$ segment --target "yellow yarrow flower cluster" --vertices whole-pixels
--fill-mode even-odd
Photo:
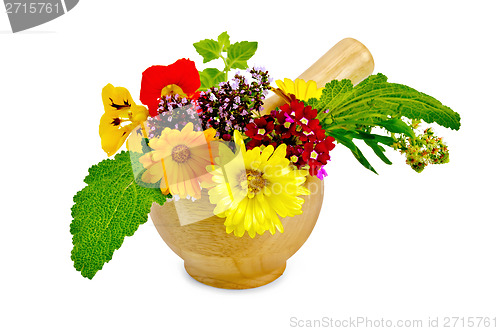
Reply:
[[[277,230],[283,233],[283,226],[278,216],[283,217],[299,215],[303,213],[301,209],[304,199],[300,198],[301,195],[309,195],[310,191],[302,185],[306,180],[307,170],[295,170],[290,167],[290,162],[286,157],[286,145],[282,144],[275,150],[273,146],[268,146],[263,149],[257,147],[247,151],[240,133],[235,130],[234,139],[241,154],[233,155],[229,148],[224,149],[219,147],[219,157],[215,158],[216,170],[212,172],[212,181],[216,184],[209,191],[210,202],[216,205],[213,213],[221,217],[226,217],[225,225],[227,233],[233,233],[241,238],[246,231],[252,239],[256,234],[263,234],[266,230],[273,234]],[[242,163],[237,163],[238,157],[242,157]]]

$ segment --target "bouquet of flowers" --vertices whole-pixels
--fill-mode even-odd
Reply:
[[[449,151],[442,138],[436,136],[431,127],[422,127],[422,123],[432,123],[456,130],[460,128],[460,116],[434,98],[404,85],[388,82],[386,76],[379,74],[369,76],[356,86],[348,79],[334,80],[321,87],[314,81],[284,79],[276,81],[274,87],[269,71],[261,67],[249,67],[248,62],[257,50],[257,42],[231,42],[228,34],[224,31],[216,40],[206,39],[193,44],[205,63],[222,59],[223,68],[209,68],[199,71],[193,61],[183,58],[168,66],[154,65],[143,72],[139,99],[143,105],[136,103],[127,89],[109,84],[102,89],[103,112],[99,126],[102,148],[111,157],[91,167],[84,181],[88,185],[75,195],[70,228],[74,246],[71,256],[75,267],[85,277],[92,279],[121,245],[125,237],[133,235],[139,225],[145,223],[153,202],[162,205],[182,200],[197,201],[205,197],[210,204],[206,214],[219,216],[229,236],[253,238],[267,232],[283,232],[282,218],[301,215],[305,196],[312,192],[303,184],[312,177],[322,181],[327,175],[324,167],[331,159],[331,151],[339,144],[349,149],[362,166],[377,173],[356,144],[364,143],[385,163],[392,164],[386,155],[387,148],[399,151],[413,170],[420,172],[428,165],[448,163]],[[279,95],[282,105],[265,110],[264,102],[269,92]],[[125,143],[127,149],[117,153]]]

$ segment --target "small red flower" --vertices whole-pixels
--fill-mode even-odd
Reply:
[[[329,153],[334,147],[334,138],[330,136],[326,136],[326,132],[321,126],[317,118],[317,110],[310,106],[306,106],[303,102],[292,98],[290,104],[286,104],[275,110],[271,111],[271,114],[255,119],[253,123],[247,124],[245,134],[251,139],[247,144],[247,148],[251,149],[258,146],[266,146],[271,145],[275,147],[282,143],[287,144],[287,153],[286,157],[299,169],[309,164],[309,172],[312,176],[316,176],[322,168],[330,159]],[[322,178],[325,173],[321,173]]]
[[[251,123],[247,124],[245,128],[246,129],[245,134],[251,139],[247,145],[249,149],[251,149],[257,146],[266,145],[264,146],[270,145],[277,146],[275,139],[272,137],[275,127],[275,117],[268,115],[266,115],[256,119]]]
[[[299,169],[300,169],[304,166],[307,165],[307,160],[303,160],[302,156],[304,152],[304,146],[302,145],[296,146],[298,145],[288,145],[287,148],[287,158]]]
[[[329,152],[335,147],[334,142],[334,138],[328,135],[326,138],[320,141],[311,142],[307,142],[304,146],[304,152],[302,156],[303,161],[310,165],[309,173],[313,176],[317,175],[320,170],[322,166],[326,165],[330,158]]]
[[[282,130],[286,135],[294,135],[304,142],[319,139],[325,139],[325,133],[320,124],[318,119],[316,119],[317,115],[317,110],[312,108],[311,106],[306,106],[302,101],[292,98],[291,102],[280,107],[281,115],[287,120],[282,122],[284,122],[285,126]]]
[[[157,109],[159,103],[159,99],[162,95],[162,90],[170,85],[170,89],[175,93],[182,92],[187,98],[192,98],[197,90],[200,86],[200,78],[194,62],[187,59],[179,59],[173,64],[166,66],[158,65],[152,66],[145,70],[142,75],[140,98],[141,102],[148,106],[150,116],[156,116],[158,113]]]
[[[266,114],[265,116],[255,119],[253,123],[246,124],[246,130],[247,128],[246,135],[250,138],[260,140],[262,140],[269,134],[274,130],[274,118]]]

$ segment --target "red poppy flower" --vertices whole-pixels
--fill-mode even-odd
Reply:
[[[156,116],[158,113],[157,109],[159,103],[159,99],[164,93],[177,94],[192,98],[196,91],[200,86],[200,78],[194,62],[187,59],[179,59],[173,64],[166,66],[156,65],[150,67],[143,72],[142,76],[140,98],[141,102],[148,106],[150,116]]]

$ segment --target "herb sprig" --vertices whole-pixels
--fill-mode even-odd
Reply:
[[[412,140],[417,139],[414,130],[417,128],[405,122],[410,121],[418,121],[422,120],[428,123],[435,123],[456,130],[460,129],[460,115],[434,98],[405,85],[387,82],[387,77],[380,73],[368,77],[355,87],[349,79],[335,80],[327,83],[319,100],[312,97],[306,102],[318,111],[318,118],[326,133],[351,150],[354,156],[365,168],[377,173],[360,150],[352,140],[355,139],[364,141],[385,164],[393,164],[385,155],[384,145],[398,149],[398,142],[403,140],[412,145]],[[390,136],[379,135],[371,133],[371,128],[378,127],[388,131]],[[419,171],[424,168],[420,164]]]
[[[205,90],[222,82],[228,81],[228,74],[231,69],[247,69],[248,65],[247,61],[254,55],[259,44],[256,42],[243,41],[232,44],[230,42],[230,38],[227,32],[223,32],[218,36],[217,40],[211,39],[205,39],[193,44],[196,50],[203,58],[203,63],[207,63],[214,60],[222,59],[225,67],[221,70],[214,68],[207,68],[202,71],[199,71],[201,84],[200,90]]]

